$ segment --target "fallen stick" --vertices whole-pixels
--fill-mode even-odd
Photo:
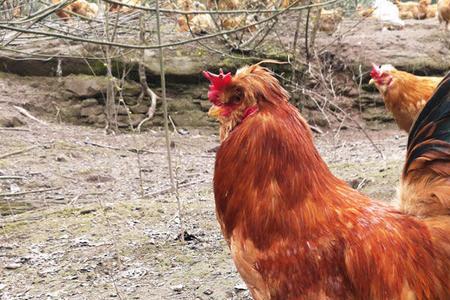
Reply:
[[[0,127],[0,130],[5,131],[29,131],[27,132],[31,131],[30,129],[26,128],[22,128],[6,127]]]
[[[104,145],[88,141],[84,141],[84,144],[102,148],[111,149],[111,150],[128,151],[134,153],[140,152],[141,153],[160,154],[166,154],[163,152],[151,151],[142,149],[128,148],[123,148],[115,147],[107,145]]]
[[[41,193],[49,191],[58,190],[62,188],[58,187],[56,188],[52,188],[36,190],[27,191],[14,193],[6,193],[0,194],[0,197],[7,197],[18,196],[28,194],[37,193]]]
[[[13,105],[13,107],[17,110],[23,115],[43,125],[47,126],[49,125],[45,122],[41,120],[40,120],[32,115],[25,109],[21,107]]]
[[[312,131],[320,134],[323,134],[323,131],[318,127],[308,124]]]
[[[38,145],[36,145],[23,149],[4,154],[5,155],[0,155],[0,159],[2,159],[15,155],[24,153],[39,147]]]
[[[21,176],[0,176],[0,180],[16,179],[20,179],[22,180],[26,179],[25,177]]]

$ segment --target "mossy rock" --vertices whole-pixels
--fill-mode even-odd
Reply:
[[[174,112],[189,111],[198,109],[194,102],[190,99],[171,99],[167,104],[169,113],[170,112]]]
[[[386,123],[395,121],[392,115],[386,111],[384,107],[375,107],[373,108],[369,108],[365,110],[362,114],[362,117],[365,121],[372,122]]]
[[[77,118],[81,116],[81,114],[82,104],[72,104],[74,105],[69,105],[61,108],[61,113],[64,117],[73,118]]]
[[[83,107],[87,107],[94,106],[99,104],[97,99],[93,98],[90,98],[86,99],[81,102],[81,106]]]
[[[80,115],[84,117],[95,116],[103,113],[104,111],[104,107],[100,105],[96,105],[96,106],[85,107],[81,108],[80,113]]]
[[[141,114],[131,114],[130,116],[126,115],[118,115],[117,117],[118,127],[121,128],[125,128],[130,127],[130,123],[133,127],[139,126],[138,125],[145,117],[145,115]]]
[[[212,120],[208,118],[207,114],[203,112],[197,110],[195,111],[184,111],[178,112],[171,114],[171,117],[176,125],[179,127],[189,127],[191,126],[196,127],[211,126],[212,122]]]

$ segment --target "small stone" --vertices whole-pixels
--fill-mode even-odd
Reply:
[[[127,115],[118,115],[117,119],[118,125],[121,128],[125,128],[130,126],[130,122],[132,126],[138,126],[139,124],[145,117],[143,114],[133,114],[129,116]]]
[[[234,289],[237,291],[243,291],[247,290],[247,288],[245,284],[241,283],[242,284],[238,284],[234,286]]]
[[[98,103],[97,99],[93,98],[89,98],[87,99],[86,99],[81,102],[81,106],[84,107],[89,107],[93,106],[98,105]]]
[[[171,286],[171,289],[176,292],[178,293],[182,291],[184,287],[182,284],[177,285]]]
[[[14,270],[19,268],[23,265],[19,263],[11,263],[6,265],[5,264],[5,269],[12,270]]]
[[[125,103],[129,106],[132,106],[137,104],[137,97],[125,97],[124,95],[124,99]]]
[[[85,210],[81,210],[79,213],[80,215],[84,215],[89,214],[96,212],[96,209],[83,209]]]
[[[79,117],[81,114],[82,105],[80,104],[76,104],[61,108],[61,112],[64,117]]]
[[[206,295],[212,295],[213,293],[213,291],[209,289],[206,289],[203,293]]]
[[[184,128],[181,128],[176,131],[181,135],[189,135],[189,130],[188,130]]]
[[[131,112],[135,114],[146,114],[148,112],[148,108],[149,106],[144,103],[139,103],[141,104],[134,105],[129,107]]]
[[[103,106],[98,105],[94,105],[96,106],[84,107],[82,108],[80,114],[81,116],[86,117],[93,115],[98,115],[103,113],[104,111],[104,110]]]
[[[122,105],[116,105],[115,108],[116,110],[118,115],[123,115],[127,116],[128,114],[128,109]]]
[[[201,101],[199,102],[201,110],[204,112],[206,112],[211,108],[212,104],[208,101]]]
[[[68,160],[63,156],[58,156],[57,158],[56,156],[56,161],[59,162],[65,162]]]

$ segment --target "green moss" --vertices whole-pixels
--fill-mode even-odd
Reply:
[[[91,69],[94,74],[89,74],[92,75],[97,75],[95,76],[102,75],[106,75],[107,71],[106,65],[104,61],[100,60],[89,60],[89,64]]]
[[[28,203],[14,201],[10,201],[8,202],[0,199],[0,216],[10,215],[14,215],[22,213],[28,211],[32,209],[32,206]]]
[[[16,234],[21,230],[25,228],[29,223],[30,222],[22,221],[18,221],[14,222],[11,222],[4,225],[3,226],[2,230],[5,234],[9,234],[12,233]]]

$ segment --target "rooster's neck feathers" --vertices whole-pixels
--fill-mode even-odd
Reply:
[[[236,224],[245,223],[246,232],[255,238],[254,243],[259,247],[263,247],[265,238],[270,235],[279,232],[289,232],[284,229],[297,219],[288,220],[281,218],[281,211],[289,212],[306,203],[312,203],[325,207],[324,199],[318,194],[341,187],[345,194],[345,184],[333,176],[315,148],[312,139],[312,135],[307,124],[293,106],[285,101],[275,104],[270,101],[264,101],[258,112],[237,127],[222,144],[217,154],[214,181],[217,214],[226,238],[230,236]],[[247,217],[256,213],[260,216],[256,219]]]

